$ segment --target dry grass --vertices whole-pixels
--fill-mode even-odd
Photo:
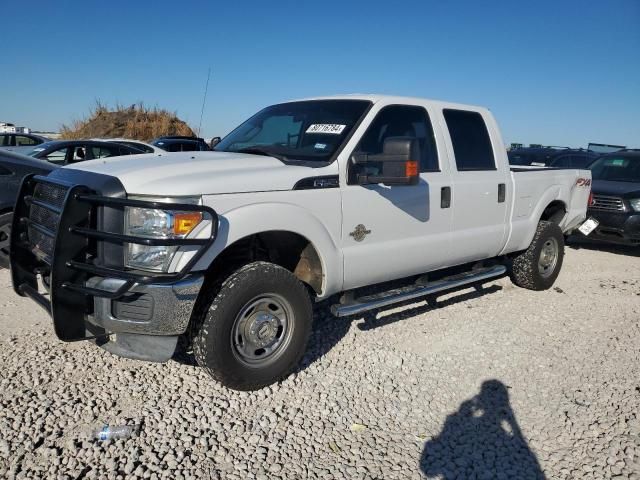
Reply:
[[[61,138],[68,139],[95,138],[117,138],[121,137],[146,141],[164,135],[182,135],[195,136],[194,131],[183,121],[178,118],[175,114],[162,109],[146,107],[143,103],[135,104],[128,107],[117,105],[114,110],[109,110],[101,101],[96,101],[96,105],[86,119],[74,121],[71,125],[63,125],[60,130]]]

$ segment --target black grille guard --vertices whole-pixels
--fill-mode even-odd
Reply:
[[[86,315],[93,312],[93,297],[116,299],[122,297],[136,284],[171,283],[184,278],[213,242],[217,234],[218,216],[212,208],[201,205],[160,202],[101,196],[84,185],[74,185],[40,176],[28,175],[23,179],[14,212],[11,235],[11,272],[14,289],[19,295],[30,297],[49,312],[53,320],[56,333],[61,340],[71,341],[104,336],[106,332],[86,332],[90,327],[85,320]],[[96,207],[102,206],[118,208],[131,207],[200,212],[209,216],[211,223],[211,235],[207,238],[150,238],[103,231],[97,227]],[[173,273],[157,273],[100,265],[95,246],[95,242],[130,243],[153,246],[195,246],[200,247],[181,271]],[[61,207],[34,198],[33,194],[37,183],[45,183],[68,189]],[[59,217],[55,231],[33,222],[30,216],[30,209],[33,204]],[[85,286],[86,279],[94,276],[121,279],[125,281],[121,287],[114,291]],[[34,248],[28,237],[28,227],[53,240],[53,252],[49,255]],[[38,275],[48,279],[49,298],[38,291]]]

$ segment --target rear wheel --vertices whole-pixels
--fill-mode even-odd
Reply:
[[[564,252],[564,238],[562,230],[554,223],[546,221],[540,221],[533,239],[528,249],[517,256],[513,261],[511,276],[513,282],[521,287],[533,290],[544,290],[549,288],[553,285],[559,274],[563,262]]]
[[[10,238],[12,219],[13,216],[12,213],[6,213],[1,215],[0,216],[0,268],[9,268],[9,256]]]
[[[268,262],[254,262],[243,267],[230,275],[214,293],[202,323],[193,329],[193,349],[196,360],[215,379],[230,388],[238,390],[255,390],[278,381],[289,374],[296,366],[304,353],[312,325],[312,310],[309,293],[304,285],[288,270]]]

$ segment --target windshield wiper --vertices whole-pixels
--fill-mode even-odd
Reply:
[[[283,155],[274,153],[267,148],[253,147],[249,147],[236,150],[235,149],[234,153],[244,153],[262,155],[267,156],[271,156],[281,161],[288,161],[287,157]]]

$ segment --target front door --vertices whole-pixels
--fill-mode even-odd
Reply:
[[[450,178],[444,154],[439,158],[438,152],[444,152],[444,146],[436,144],[433,128],[428,111],[423,106],[397,105],[388,105],[379,110],[354,151],[358,153],[381,154],[386,137],[413,137],[418,139],[421,151],[420,160],[421,171],[419,184],[410,186],[360,185],[356,183],[357,168],[363,167],[348,163],[347,185],[342,189],[343,211],[342,245],[344,257],[344,288],[348,289],[420,273],[440,267],[446,263],[449,253],[449,236],[452,222],[451,209],[441,203],[442,190],[450,187]]]

